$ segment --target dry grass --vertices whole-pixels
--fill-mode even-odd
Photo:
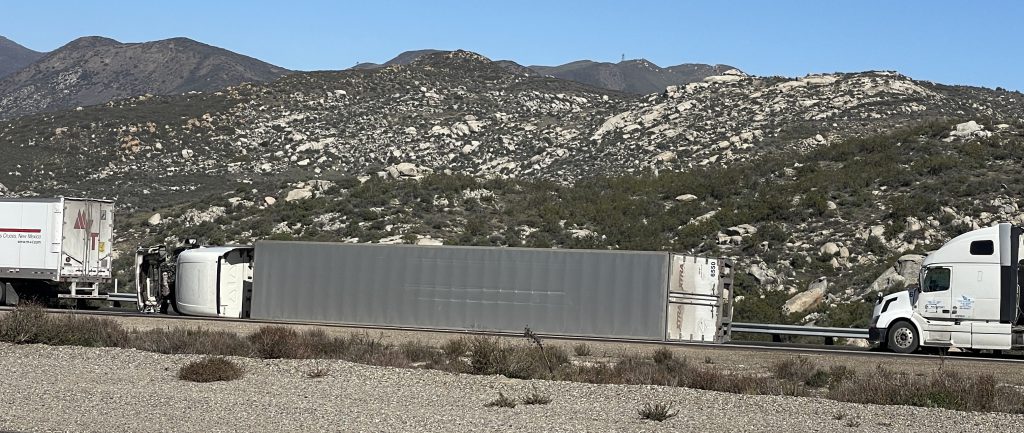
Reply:
[[[464,337],[460,337],[451,339],[442,344],[441,349],[442,351],[449,360],[456,360],[466,355],[470,348],[470,343],[468,339]]]
[[[827,397],[834,400],[851,402],[890,405],[904,405],[941,408],[957,410],[991,412],[1024,413],[1024,394],[1008,386],[1000,386],[991,374],[966,375],[952,371],[940,369],[922,377],[887,369],[879,365],[873,376],[874,380],[848,381],[834,385],[828,390]]]
[[[662,403],[655,403],[647,402],[638,409],[637,412],[642,419],[650,420],[654,421],[661,422],[674,417],[678,415],[678,411],[674,411],[668,404]]]
[[[419,341],[409,341],[400,344],[398,347],[401,352],[410,362],[419,363],[438,363],[443,362],[445,355],[441,350],[434,346],[423,343]]]
[[[226,358],[217,356],[210,356],[199,360],[191,362],[181,367],[178,373],[178,378],[187,381],[205,383],[219,381],[230,381],[238,379],[244,375],[244,371],[241,366]]]
[[[513,408],[517,406],[517,402],[513,399],[508,397],[499,391],[497,398],[484,404],[484,407],[489,407]]]
[[[129,347],[130,333],[111,319],[82,316],[70,314],[64,315],[53,315],[46,313],[42,307],[37,305],[28,305],[7,314],[0,321],[0,340],[21,344],[39,344],[96,347]]]
[[[525,405],[544,405],[549,404],[552,400],[550,395],[543,394],[539,392],[535,386],[534,386],[531,393],[524,396],[519,400]]]
[[[775,377],[815,388],[822,388],[834,384],[838,384],[855,378],[856,374],[854,370],[842,365],[835,365],[825,368],[809,358],[801,356],[802,357],[788,358],[775,362],[770,369]]]
[[[417,341],[395,345],[365,333],[330,336],[320,329],[301,331],[281,326],[264,326],[247,336],[195,328],[127,330],[113,320],[67,314],[47,314],[42,308],[28,306],[0,317],[0,340],[13,343],[135,348],[158,353],[211,355],[214,361],[225,355],[263,358],[338,359],[364,364],[394,367],[419,367],[459,373],[501,375],[511,378],[571,381],[601,384],[637,384],[675,386],[744,394],[806,396],[815,388],[822,388],[814,393],[834,400],[862,403],[935,407],[958,410],[1024,413],[1024,394],[1015,388],[999,385],[992,375],[962,374],[940,368],[929,375],[917,376],[880,367],[870,380],[858,380],[853,369],[840,365],[822,366],[806,356],[779,360],[769,368],[770,375],[730,372],[706,361],[696,364],[675,356],[669,348],[660,348],[647,357],[625,356],[609,362],[573,364],[567,351],[561,347],[544,345],[535,337],[517,344],[489,337],[456,338],[437,348]],[[524,404],[539,404],[550,397],[535,392],[523,398]],[[305,373],[308,378],[323,377],[329,374],[328,369],[318,367]],[[590,351],[577,346],[572,349],[577,355]]]
[[[298,359],[309,358],[313,356],[314,348],[294,329],[282,326],[262,326],[247,337],[257,357],[271,359],[281,358],[290,359]]]
[[[591,348],[588,344],[584,343],[578,343],[573,346],[573,350],[575,355],[581,357],[586,357],[591,356],[592,352]]]
[[[154,329],[132,333],[128,346],[141,350],[167,354],[204,354],[209,355],[255,357],[252,346],[246,340],[231,332],[205,330],[200,328],[172,328],[168,329]]]
[[[330,368],[324,365],[320,361],[315,361],[312,367],[304,371],[303,375],[307,378],[311,379],[315,379],[324,378],[329,376],[331,372]]]

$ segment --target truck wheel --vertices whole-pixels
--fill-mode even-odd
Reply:
[[[917,350],[919,344],[918,337],[914,328],[908,322],[898,322],[890,328],[888,333],[887,346],[891,351],[899,353],[911,353]]]

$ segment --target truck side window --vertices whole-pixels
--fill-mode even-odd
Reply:
[[[950,282],[951,270],[948,268],[930,268],[927,272],[922,290],[925,292],[931,292],[944,291],[950,289]]]
[[[985,240],[981,241],[975,241],[971,242],[970,247],[970,255],[992,255],[994,252],[994,242],[991,240]]]

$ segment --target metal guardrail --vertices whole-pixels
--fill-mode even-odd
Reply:
[[[834,338],[864,339],[868,339],[868,330],[861,328],[845,328],[806,326],[796,325],[764,324],[746,323],[731,323],[731,332],[737,332],[767,334],[772,335],[774,342],[781,342],[781,335],[788,335],[818,337],[825,337],[827,345],[834,344]]]

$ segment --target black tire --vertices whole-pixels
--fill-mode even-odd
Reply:
[[[919,335],[913,326],[906,322],[901,321],[894,324],[890,327],[887,336],[887,347],[892,351],[898,353],[911,353],[917,350],[919,346]]]

